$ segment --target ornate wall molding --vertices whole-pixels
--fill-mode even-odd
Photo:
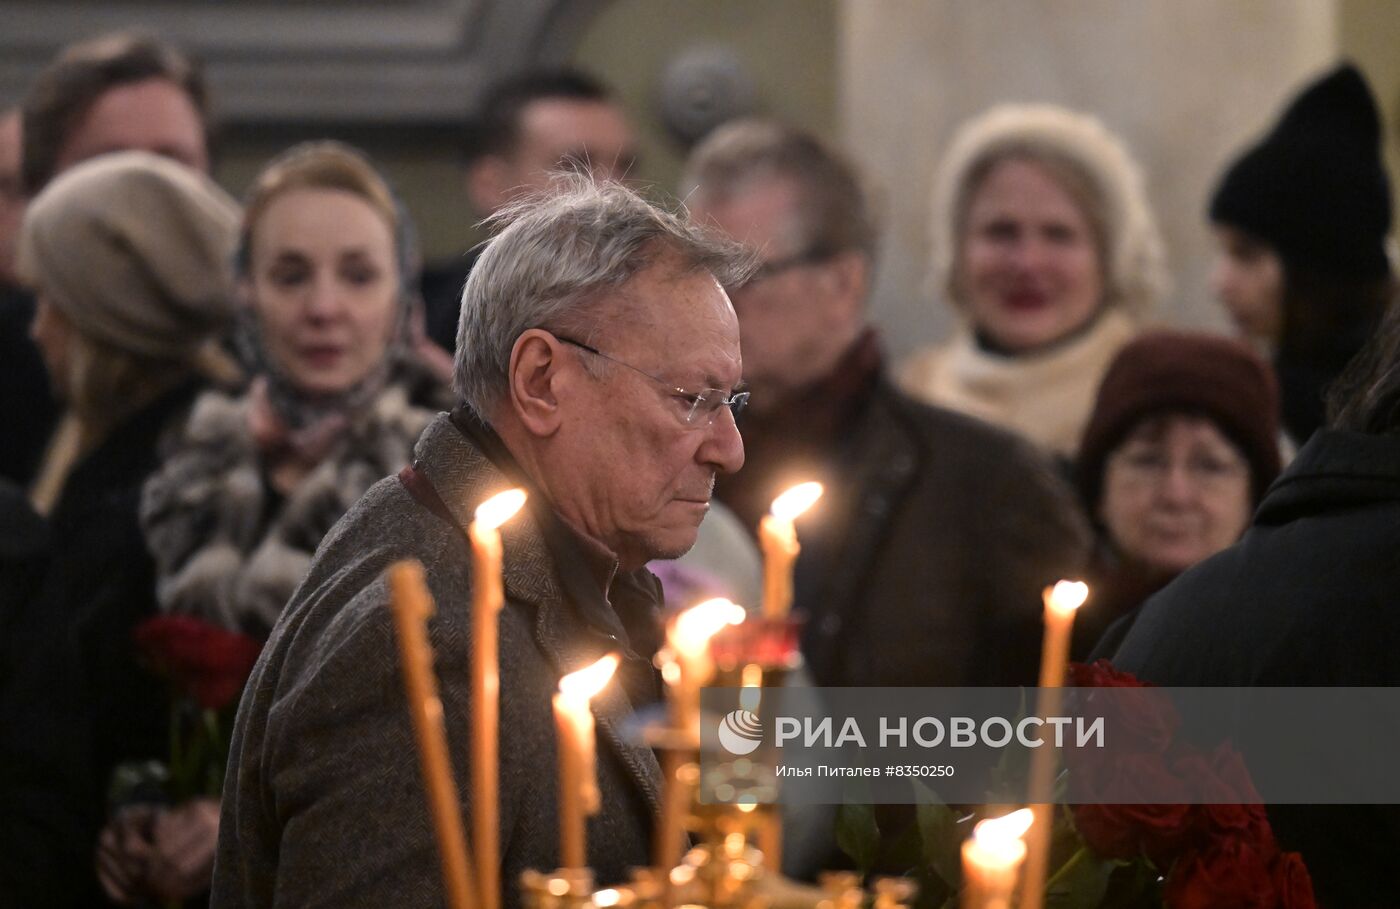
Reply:
[[[108,0],[104,3],[69,0],[0,0],[0,100],[11,104],[22,98],[35,73],[65,44],[114,29],[146,28],[192,51],[204,61],[220,119],[236,123],[307,121],[363,124],[428,123],[457,120],[473,109],[484,82],[532,65],[564,62],[581,27],[606,0],[301,0],[204,0]]]

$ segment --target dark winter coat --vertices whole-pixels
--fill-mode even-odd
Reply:
[[[214,907],[438,907],[445,899],[404,690],[383,572],[401,558],[422,561],[438,610],[430,626],[452,760],[465,818],[470,810],[467,774],[471,577],[469,550],[460,530],[414,497],[399,478],[377,483],[325,539],[304,582],[273,631],[241,704],[226,783],[213,895]],[[500,785],[502,881],[506,906],[519,905],[518,877],[525,868],[553,869],[559,865],[555,751],[551,699],[559,677],[618,649],[625,655],[619,676],[595,701],[602,811],[588,823],[588,858],[602,882],[619,880],[630,866],[646,865],[660,774],[653,752],[625,737],[620,726],[636,706],[661,694],[650,660],[658,643],[660,587],[647,572],[615,576],[606,594],[577,543],[537,494],[530,509],[503,527],[505,607],[500,618]],[[503,473],[498,439],[479,428],[469,437],[445,414],[431,424],[416,446],[416,472],[435,488],[455,523],[466,525],[480,501],[520,481]]]
[[[120,763],[164,758],[168,744],[169,699],[163,683],[138,662],[132,635],[135,625],[156,612],[154,567],[137,523],[141,487],[157,466],[159,441],[185,415],[199,388],[193,381],[172,390],[121,423],[73,469],[48,520],[49,554],[39,592],[16,622],[13,650],[22,654],[0,694],[0,865],[0,886],[14,885],[23,894],[43,894],[41,902],[19,902],[23,905],[63,906],[72,893],[97,894],[93,860],[96,836],[105,818],[105,796],[113,769]]]
[[[1071,493],[1030,445],[977,419],[914,401],[880,378],[853,420],[840,430],[840,445],[827,462],[827,491],[819,515],[802,525],[795,607],[807,615],[802,644],[814,681],[826,686],[939,686],[1035,684],[1042,630],[1042,588],[1060,578],[1077,575],[1087,560],[1089,532]]]
[[[1118,666],[1158,684],[1178,686],[1400,686],[1400,437],[1322,430],[1312,438],[1265,496],[1252,525],[1238,544],[1194,567],[1148,601],[1112,661]],[[1330,907],[1400,906],[1400,881],[1392,865],[1400,846],[1400,811],[1394,806],[1273,806],[1268,813],[1282,846],[1300,851],[1312,872],[1320,904]],[[1249,729],[1234,730],[1235,741],[1248,742]],[[1239,715],[1249,717],[1247,691]]]

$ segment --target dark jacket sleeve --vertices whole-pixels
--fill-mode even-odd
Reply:
[[[242,704],[227,776],[212,906],[381,907],[438,907],[444,903],[440,866],[398,655],[398,646],[385,583],[377,579],[348,601],[329,628],[300,636],[288,628],[260,664]],[[553,778],[539,779],[539,767],[552,767],[553,728],[548,717],[548,693],[537,688],[551,677],[503,658],[500,747],[502,856],[506,865],[520,841],[555,836],[555,831],[517,830],[517,817],[541,815],[527,803],[553,797]],[[469,826],[468,703],[470,641],[461,622],[447,621],[440,613],[429,622],[449,747],[463,820]],[[503,611],[499,645],[503,655],[529,650],[530,627],[514,610]],[[443,604],[460,603],[460,590],[434,589]],[[504,881],[507,897],[518,892],[513,882]]]

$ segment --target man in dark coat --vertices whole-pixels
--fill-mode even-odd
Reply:
[[[1140,616],[1112,659],[1116,665],[1154,683],[1175,686],[1400,686],[1400,446],[1400,311],[1392,307],[1387,324],[1345,375],[1333,398],[1339,404],[1330,428],[1316,433],[1265,496],[1251,527],[1239,543],[1187,572],[1146,603]],[[1301,852],[1313,877],[1319,904],[1331,907],[1400,906],[1400,881],[1392,866],[1400,844],[1400,811],[1394,806],[1349,806],[1270,806],[1269,817],[1282,847]],[[1230,732],[1248,756],[1252,737],[1248,690],[1239,692],[1241,727]]]
[[[892,387],[866,308],[876,237],[867,203],[851,167],[812,137],[775,123],[751,120],[722,127],[693,152],[683,190],[696,219],[709,220],[756,251],[764,263],[752,281],[731,291],[743,334],[746,375],[755,399],[743,422],[747,459],[743,473],[721,480],[716,495],[753,529],[774,497],[793,482],[823,480],[827,492],[800,527],[802,548],[795,576],[795,608],[806,615],[801,644],[814,681],[826,686],[878,686],[1034,684],[1039,653],[1042,587],[1083,568],[1089,532],[1069,492],[1027,444],[976,420],[916,402]]]
[[[634,709],[661,697],[651,661],[659,644],[659,587],[642,566],[652,558],[674,558],[693,545],[716,475],[739,469],[744,454],[732,411],[743,404],[737,319],[719,282],[742,279],[749,260],[738,248],[714,240],[620,186],[572,176],[556,184],[557,193],[511,208],[507,225],[481,256],[464,292],[463,317],[470,342],[457,352],[456,387],[463,404],[424,431],[412,470],[378,483],[326,537],[307,576],[273,631],[240,709],[227,778],[213,906],[441,906],[444,896],[400,673],[383,572],[396,560],[422,561],[439,612],[431,627],[450,746],[465,815],[472,805],[467,773],[471,558],[463,529],[482,500],[513,485],[528,488],[531,506],[503,529],[505,607],[500,618],[500,830],[503,903],[518,906],[520,871],[559,866],[555,745],[550,700],[560,677],[614,651],[622,656],[619,677],[593,702],[598,724],[600,811],[589,823],[588,861],[603,884],[647,863],[660,774],[651,750],[622,737],[619,723]]]

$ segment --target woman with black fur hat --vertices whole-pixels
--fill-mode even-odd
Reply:
[[[1392,218],[1389,185],[1380,154],[1381,123],[1374,97],[1357,68],[1346,63],[1307,87],[1289,106],[1274,129],[1228,168],[1212,198],[1208,210],[1221,251],[1213,276],[1214,289],[1241,332],[1271,352],[1281,392],[1283,426],[1296,443],[1304,443],[1323,422],[1325,390],[1374,332],[1395,287],[1385,245]]]

